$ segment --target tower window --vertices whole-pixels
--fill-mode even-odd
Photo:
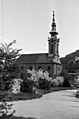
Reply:
[[[51,51],[49,52],[53,53],[53,52],[54,47],[52,43],[51,46]]]

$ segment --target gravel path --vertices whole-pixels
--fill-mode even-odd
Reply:
[[[15,104],[14,107],[16,110],[15,116],[30,117],[34,117],[38,119],[79,119],[79,99],[75,98],[74,93],[75,95],[76,90],[63,90],[65,91],[60,91],[51,93],[44,95],[42,98],[38,99],[29,100],[23,101],[19,101],[13,103]]]

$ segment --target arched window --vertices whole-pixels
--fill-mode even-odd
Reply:
[[[22,72],[23,70],[23,65],[21,68]]]
[[[54,53],[54,46],[55,45],[51,44],[51,48],[50,52],[53,53]]]
[[[41,65],[40,67],[39,65],[38,70],[41,69]]]
[[[49,65],[48,67],[48,71],[51,69]]]
[[[21,79],[23,79],[23,74],[21,74]]]
[[[32,68],[34,67],[30,66],[30,70],[34,69]]]

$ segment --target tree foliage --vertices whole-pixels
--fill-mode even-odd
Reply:
[[[16,63],[17,58],[20,56],[19,51],[22,49],[16,50],[18,49],[13,49],[12,46],[15,42],[16,44],[16,40],[12,41],[11,43],[7,44],[6,43],[4,44],[1,43],[0,50],[0,99],[1,97],[0,112],[1,116],[0,117],[2,119],[11,119],[9,118],[13,116],[13,113],[15,113],[15,110],[13,111],[9,114],[9,110],[11,110],[13,104],[10,104],[6,103],[6,102],[8,98],[9,95],[10,97],[11,93],[7,93],[10,92],[10,89],[12,85],[12,79],[14,76],[15,74],[15,77],[18,72],[18,67]],[[5,90],[8,90],[6,93]]]
[[[79,71],[79,60],[75,61],[77,60],[74,58],[79,57],[79,50],[76,50],[76,51],[69,54],[64,57],[61,57],[60,60],[62,64],[63,68],[63,70],[69,73],[77,73],[75,72]]]
[[[17,64],[16,63],[17,58],[20,56],[19,51],[21,51],[21,49],[17,50],[18,49],[13,49],[12,46],[15,42],[16,44],[16,40],[12,41],[11,43],[7,44],[6,43],[4,44],[1,43],[0,50],[0,89],[3,90],[7,88],[11,88],[9,87],[12,85],[10,85],[12,82],[12,78],[17,76],[17,74],[19,70],[19,68]],[[6,86],[7,84],[7,87]]]

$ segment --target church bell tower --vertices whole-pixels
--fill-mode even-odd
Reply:
[[[48,56],[53,58],[51,59],[54,60],[56,62],[59,58],[59,39],[57,38],[58,32],[56,30],[55,15],[54,11],[53,10],[53,15],[52,26],[51,24],[52,27],[50,33],[49,31],[50,37],[49,36],[48,40],[49,47]]]

